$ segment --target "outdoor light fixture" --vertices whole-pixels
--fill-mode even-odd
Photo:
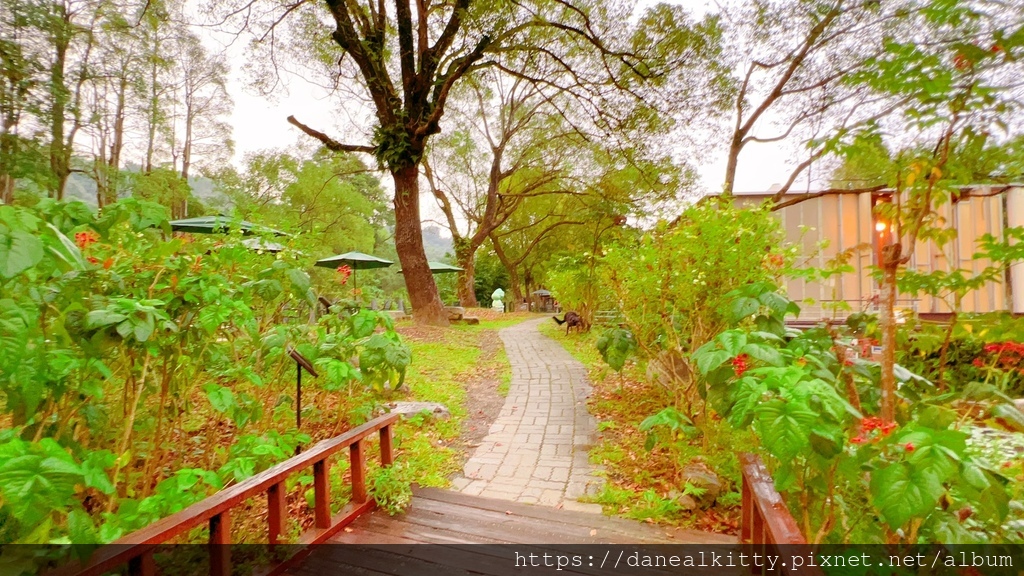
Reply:
[[[876,231],[880,232],[884,232],[886,230],[887,226],[885,222],[881,221],[880,221],[876,223],[875,227]]]

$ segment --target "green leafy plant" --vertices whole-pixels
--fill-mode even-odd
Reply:
[[[410,482],[407,478],[406,470],[402,464],[397,463],[391,466],[379,469],[374,473],[370,483],[370,492],[379,507],[384,510],[390,515],[400,514],[411,504],[412,494]]]
[[[621,372],[630,356],[636,352],[637,348],[636,340],[628,330],[620,328],[608,328],[597,339],[596,346],[605,362],[617,372]]]
[[[739,208],[727,203],[703,202],[688,208],[672,226],[661,225],[637,239],[626,238],[606,248],[600,269],[602,281],[615,296],[626,328],[636,343],[637,353],[648,365],[648,373],[657,374],[657,381],[674,392],[677,398],[676,407],[693,419],[702,412],[704,401],[690,354],[724,329],[736,318],[754,314],[766,304],[757,300],[763,293],[735,299],[732,291],[740,287],[775,280],[794,257],[793,250],[785,246],[782,228],[765,208]],[[618,345],[629,347],[621,338],[607,340],[607,349],[618,353]]]
[[[758,307],[776,320],[768,323],[748,316],[737,327],[725,331],[693,354],[696,363],[708,384],[708,400],[734,427],[753,429],[770,460],[777,488],[789,497],[805,535],[814,542],[849,541],[855,530],[858,541],[868,540],[917,542],[956,534],[956,542],[984,541],[985,534],[956,527],[957,515],[971,509],[980,524],[996,530],[1009,511],[1005,479],[966,452],[966,433],[958,429],[962,418],[945,404],[955,399],[949,394],[937,394],[933,384],[897,364],[896,377],[904,384],[899,390],[910,407],[896,423],[863,413],[878,411],[880,371],[876,363],[846,356],[849,341],[824,328],[801,331],[788,330],[778,321],[791,309],[778,293],[768,299],[776,305]],[[884,535],[856,523],[876,512],[889,529]],[[975,386],[973,397],[984,400],[992,396]],[[751,298],[737,291],[736,298]]]
[[[166,208],[132,198],[107,205],[99,216],[80,203],[44,200],[31,207],[0,205],[0,348],[0,394],[10,426],[0,437],[0,515],[5,542],[105,543],[183,508],[231,482],[241,481],[287,458],[313,438],[294,429],[294,362],[288,351],[297,350],[324,373],[304,388],[304,421],[323,417],[320,405],[337,405],[337,418],[317,433],[341,432],[354,405],[379,403],[382,396],[400,386],[412,356],[386,314],[344,306],[310,320],[318,306],[313,280],[294,257],[253,252],[238,233],[198,236],[170,236]]]

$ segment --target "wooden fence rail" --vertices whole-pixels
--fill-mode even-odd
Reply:
[[[342,435],[319,442],[307,451],[278,464],[238,484],[221,491],[177,513],[162,519],[99,549],[85,565],[68,566],[51,573],[52,576],[98,576],[127,563],[132,576],[152,576],[156,574],[153,552],[157,546],[205,523],[209,525],[210,576],[230,576],[231,560],[228,546],[231,542],[230,510],[252,497],[265,493],[268,503],[268,542],[272,545],[281,544],[281,536],[287,516],[285,504],[285,482],[292,473],[312,467],[314,494],[314,526],[299,537],[299,544],[308,545],[324,542],[361,514],[374,508],[375,503],[368,495],[366,487],[366,464],[365,439],[379,431],[382,464],[387,467],[393,463],[393,425],[399,418],[399,414],[388,414],[370,421]],[[349,447],[352,498],[339,513],[332,517],[330,513],[329,474],[329,457]]]
[[[823,574],[815,563],[805,560],[815,552],[808,543],[782,497],[775,488],[774,481],[760,457],[749,453],[740,453],[739,458],[742,472],[741,513],[741,544],[753,546],[758,554],[770,554],[778,559],[775,570],[761,569],[753,572],[786,574],[798,572],[792,557],[801,556],[805,559],[799,572],[803,576],[819,576]]]
[[[782,497],[775,489],[774,481],[760,457],[754,454],[742,453],[739,457],[742,471],[741,544],[806,545],[807,542]]]

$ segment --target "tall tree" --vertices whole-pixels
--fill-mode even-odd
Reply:
[[[95,46],[95,29],[101,14],[90,1],[63,0],[46,5],[48,9],[41,32],[45,35],[50,53],[49,71],[48,120],[50,131],[50,163],[52,178],[49,188],[51,196],[59,200],[63,198],[65,187],[72,170],[71,164],[76,136],[86,120],[82,107],[86,82],[90,80],[93,50]]]
[[[228,161],[233,146],[230,139],[230,127],[224,123],[223,117],[231,112],[232,102],[227,92],[228,67],[222,55],[211,55],[202,45],[200,39],[191,33],[184,31],[177,41],[179,47],[173,70],[175,77],[175,108],[181,107],[180,116],[175,118],[172,152],[175,165],[180,157],[182,179],[188,180],[195,156],[214,156],[208,160]]]
[[[830,0],[823,3],[810,0],[758,0],[727,7],[723,12],[728,38],[734,39],[728,51],[730,63],[739,74],[732,107],[732,126],[728,132],[727,161],[723,182],[724,192],[733,193],[741,153],[752,144],[801,142],[802,147],[787,179],[775,194],[775,201],[781,199],[815,162],[835,149],[837,140],[892,113],[902,101],[898,96],[880,93],[846,81],[849,75],[866,68],[883,50],[884,38],[906,22],[906,14],[916,9],[913,2],[879,2],[875,0]]]
[[[881,246],[880,328],[882,336],[881,418],[894,421],[898,404],[894,369],[897,329],[895,307],[900,271],[911,262],[918,240],[949,241],[956,233],[942,218],[937,208],[955,201],[963,185],[984,181],[1007,181],[1016,178],[1020,163],[978,162],[978,151],[1008,136],[1018,135],[1021,128],[1016,116],[1024,107],[1024,68],[1021,63],[1024,52],[1024,7],[996,2],[966,0],[927,6],[913,15],[915,34],[901,41],[887,41],[884,55],[850,79],[882,94],[890,94],[908,103],[891,125],[905,143],[888,176],[891,193],[889,201],[878,206],[880,216],[887,227]],[[861,138],[869,154],[878,152],[871,138]],[[982,166],[993,171],[985,175],[977,172]]]
[[[91,122],[87,128],[93,139],[93,158],[91,176],[96,184],[97,205],[101,208],[117,200],[121,178],[121,160],[128,138],[126,121],[128,117],[132,87],[143,63],[132,25],[121,11],[121,7],[105,7],[106,16],[100,27],[94,33],[98,35],[96,64],[92,75],[90,96],[88,104]]]
[[[160,132],[168,127],[169,117],[165,96],[174,86],[167,76],[173,64],[171,47],[174,39],[179,33],[171,18],[172,4],[164,0],[154,0],[141,7],[138,17],[137,31],[145,66],[140,75],[140,82],[137,83],[138,97],[137,109],[145,132],[145,149],[142,162],[142,169],[147,172],[154,170]]]
[[[301,13],[293,20],[308,40],[325,16],[332,23],[331,39],[342,52],[333,54],[318,45],[316,54],[327,65],[333,65],[335,75],[355,79],[372,110],[375,127],[370,143],[344,143],[290,116],[290,122],[334,151],[372,152],[394,182],[395,242],[417,321],[444,324],[448,323],[423,251],[419,197],[419,169],[429,139],[441,131],[441,122],[453,88],[475,69],[502,64],[490,56],[500,54],[507,59],[519,53],[546,59],[558,67],[559,73],[534,82],[572,84],[580,94],[590,95],[590,110],[607,122],[602,97],[625,87],[616,76],[644,76],[639,60],[629,50],[621,23],[627,21],[632,5],[578,2],[571,0],[538,0],[525,3],[484,3],[467,0],[403,2],[326,0],[326,14],[305,3],[293,5],[286,10]],[[230,6],[232,11],[251,24],[257,17],[258,0]],[[269,29],[261,39],[273,39],[284,15],[277,13],[264,23]]]
[[[39,144],[23,135],[25,120],[39,109],[41,81],[39,76],[44,67],[40,54],[29,45],[42,15],[41,8],[33,3],[20,0],[11,0],[0,7],[0,26],[5,32],[0,38],[0,202],[10,204],[14,199],[15,180],[24,173],[24,154]]]
[[[463,271],[459,273],[457,292],[462,305],[474,307],[478,305],[475,293],[474,262],[477,251],[488,239],[518,208],[526,198],[542,195],[571,193],[563,187],[571,169],[567,162],[572,156],[572,139],[576,135],[558,114],[558,108],[538,85],[492,70],[483,72],[466,85],[470,103],[464,111],[456,108],[453,120],[457,130],[436,141],[429,152],[433,162],[424,161],[426,179],[452,235],[456,260]]]

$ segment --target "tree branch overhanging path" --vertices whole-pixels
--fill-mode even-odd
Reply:
[[[394,183],[395,243],[415,317],[420,323],[447,324],[447,318],[424,254],[420,210],[420,173],[430,140],[441,131],[441,122],[459,85],[487,67],[534,86],[542,101],[561,89],[583,105],[576,121],[604,131],[628,118],[629,106],[615,107],[612,102],[638,101],[637,86],[652,76],[642,57],[634,55],[630,35],[620,24],[634,7],[625,3],[595,3],[584,0],[535,0],[492,6],[473,0],[440,1],[332,0],[271,5],[258,0],[246,0],[224,10],[245,29],[255,28],[261,43],[272,44],[285,35],[275,30],[294,26],[294,44],[311,47],[333,84],[364,99],[375,126],[369,142],[340,140],[292,115],[287,121],[332,151],[373,154],[379,167],[390,174]],[[472,235],[473,245],[483,244],[515,200],[494,190],[485,226]],[[510,74],[529,60],[543,61],[544,78],[533,80],[526,74]],[[317,43],[315,35],[327,22],[333,47]],[[277,51],[269,47],[270,61],[277,75]]]

